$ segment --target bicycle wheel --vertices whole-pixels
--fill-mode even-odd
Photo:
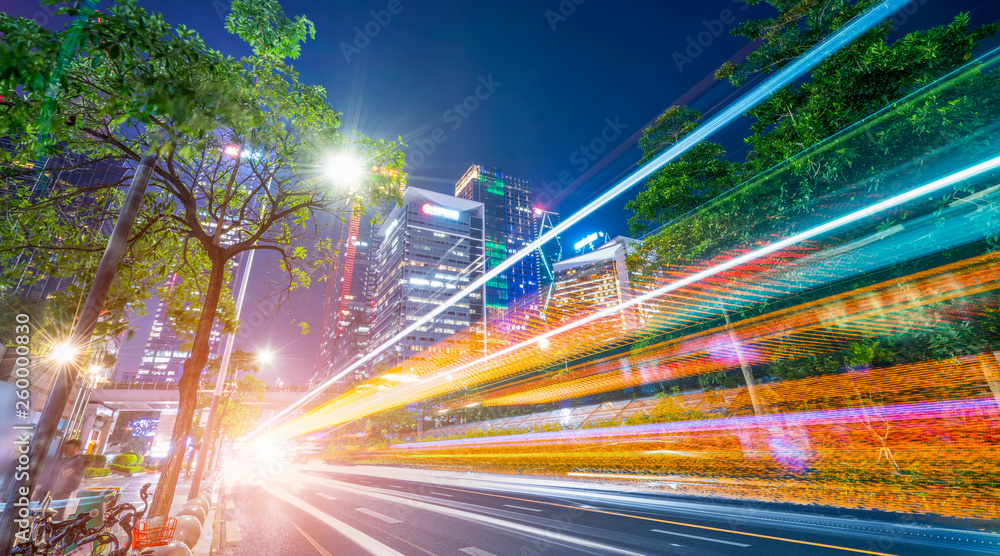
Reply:
[[[91,555],[102,556],[107,556],[119,550],[120,543],[118,537],[109,533],[101,533],[91,544]]]

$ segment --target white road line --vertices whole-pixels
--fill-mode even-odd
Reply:
[[[451,498],[455,496],[454,495],[442,493],[434,492],[431,494],[438,496],[442,496]]]
[[[229,498],[226,499],[225,508],[227,510],[234,510],[235,508],[235,503],[233,499]]]
[[[459,549],[459,551],[472,556],[497,556],[492,553],[486,551],[475,547],[469,547],[465,548]]]
[[[365,508],[356,508],[356,512],[357,511],[391,524],[401,523],[401,521],[397,519],[379,513]]]
[[[328,487],[357,493],[370,497],[380,499],[469,521],[485,524],[493,527],[521,532],[531,536],[545,538],[568,544],[586,547],[597,551],[602,554],[619,554],[627,556],[643,556],[642,554],[550,530],[456,509],[428,502],[424,502],[411,498],[405,498],[385,493],[378,489],[362,487],[330,479],[309,475],[302,475],[301,479]]]
[[[387,485],[391,488],[400,489],[405,489],[405,487],[403,487],[396,485]]]
[[[544,510],[540,509],[532,508],[528,508],[520,506],[504,504],[503,506],[505,507],[534,512],[541,512]]]
[[[711,538],[680,533],[656,529],[650,529],[654,532],[671,535],[701,540],[742,547],[748,547],[752,545],[747,544]]]
[[[242,541],[242,538],[239,525],[236,520],[230,520],[226,522],[226,529],[225,534],[226,542],[237,542]]]
[[[403,554],[381,543],[358,530],[328,515],[320,510],[280,488],[272,488],[267,492],[299,508],[322,521],[359,546],[376,556],[404,556]]]
[[[328,500],[336,500],[338,499],[325,493],[318,492],[317,495]]]

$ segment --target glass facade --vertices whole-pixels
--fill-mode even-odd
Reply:
[[[512,254],[524,248],[536,237],[535,233],[529,181],[511,176],[497,169],[480,165],[472,165],[456,184],[455,193],[456,197],[482,203],[485,211],[485,232],[486,270],[494,268]],[[487,334],[491,336],[508,337],[516,325],[509,322],[505,315],[520,300],[535,296],[538,290],[538,260],[534,257],[526,257],[488,283],[486,287],[486,306],[490,325]]]
[[[421,316],[482,275],[484,256],[484,204],[412,187],[403,192],[403,203],[392,211],[378,231],[380,242],[377,252],[378,269],[373,303],[374,311],[371,345],[375,346],[390,339]],[[483,351],[484,298],[482,293],[476,292],[449,307],[448,311],[398,342],[377,360],[375,371],[397,366],[408,360],[421,361],[430,353],[450,353],[458,355]]]

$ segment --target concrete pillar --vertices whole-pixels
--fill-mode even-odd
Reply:
[[[96,408],[92,409],[88,407],[85,414],[79,437],[81,441],[81,453],[87,453],[87,449],[97,416]]]
[[[105,417],[98,442],[95,452],[97,454],[104,454],[111,434],[113,432],[117,419],[118,413],[116,412],[113,417]]]

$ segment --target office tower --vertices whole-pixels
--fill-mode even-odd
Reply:
[[[538,305],[544,315],[544,308],[551,296],[555,280],[555,274],[554,265],[563,259],[563,249],[561,243],[561,238],[558,236],[546,243],[536,251],[536,266],[538,273]],[[559,213],[548,211],[536,206],[533,210],[533,239],[537,239],[557,226],[560,222]]]
[[[554,264],[555,278],[553,292],[546,311],[546,320],[552,324],[565,324],[598,311],[614,307],[631,299],[632,289],[625,259],[632,246],[637,240],[618,236],[594,250],[579,256],[564,260]],[[641,309],[636,307],[618,311],[617,319],[624,330],[633,329],[641,323]]]
[[[388,340],[452,295],[482,275],[484,254],[484,207],[481,203],[411,187],[404,191],[402,204],[393,209],[379,229],[380,244],[377,253],[377,274],[374,304],[375,309],[371,345],[376,346]],[[478,291],[449,307],[446,312],[396,343],[378,359],[373,371],[395,367],[407,360],[422,361],[425,353],[444,352],[458,355],[483,352],[484,296]]]
[[[342,253],[336,271],[327,285],[324,307],[324,316],[314,382],[321,382],[339,372],[367,354],[371,335],[372,301],[374,294],[376,273],[374,265],[378,240],[378,226],[371,224],[376,212],[370,209],[367,213],[354,212],[342,242]],[[365,378],[365,369],[360,369],[344,380],[345,385]]]
[[[193,337],[182,337],[173,326],[168,301],[173,291],[184,286],[182,280],[174,273],[165,286],[165,291],[161,293],[151,329],[138,369],[120,369],[114,379],[119,382],[157,382],[176,383],[183,373],[183,364],[190,356],[190,347]],[[222,323],[217,321],[212,327],[209,340],[210,359],[221,355]],[[245,251],[229,262],[229,270],[232,281],[226,287],[231,288],[247,254]],[[231,246],[239,240],[239,230],[233,229],[222,235],[219,244],[225,247]],[[204,230],[209,234],[214,234],[216,223],[208,221],[202,224]],[[199,308],[187,308],[184,310],[196,310]]]
[[[530,201],[530,186],[529,181],[510,176],[497,169],[473,164],[456,184],[455,193],[456,197],[482,203],[485,211],[485,241],[487,270],[494,268],[508,257],[524,248],[536,237],[533,226],[533,213]],[[486,284],[487,316],[491,326],[487,333],[491,337],[506,337],[520,325],[505,320],[505,315],[513,302],[526,297],[535,296],[538,289],[538,270],[536,257],[528,256]]]

